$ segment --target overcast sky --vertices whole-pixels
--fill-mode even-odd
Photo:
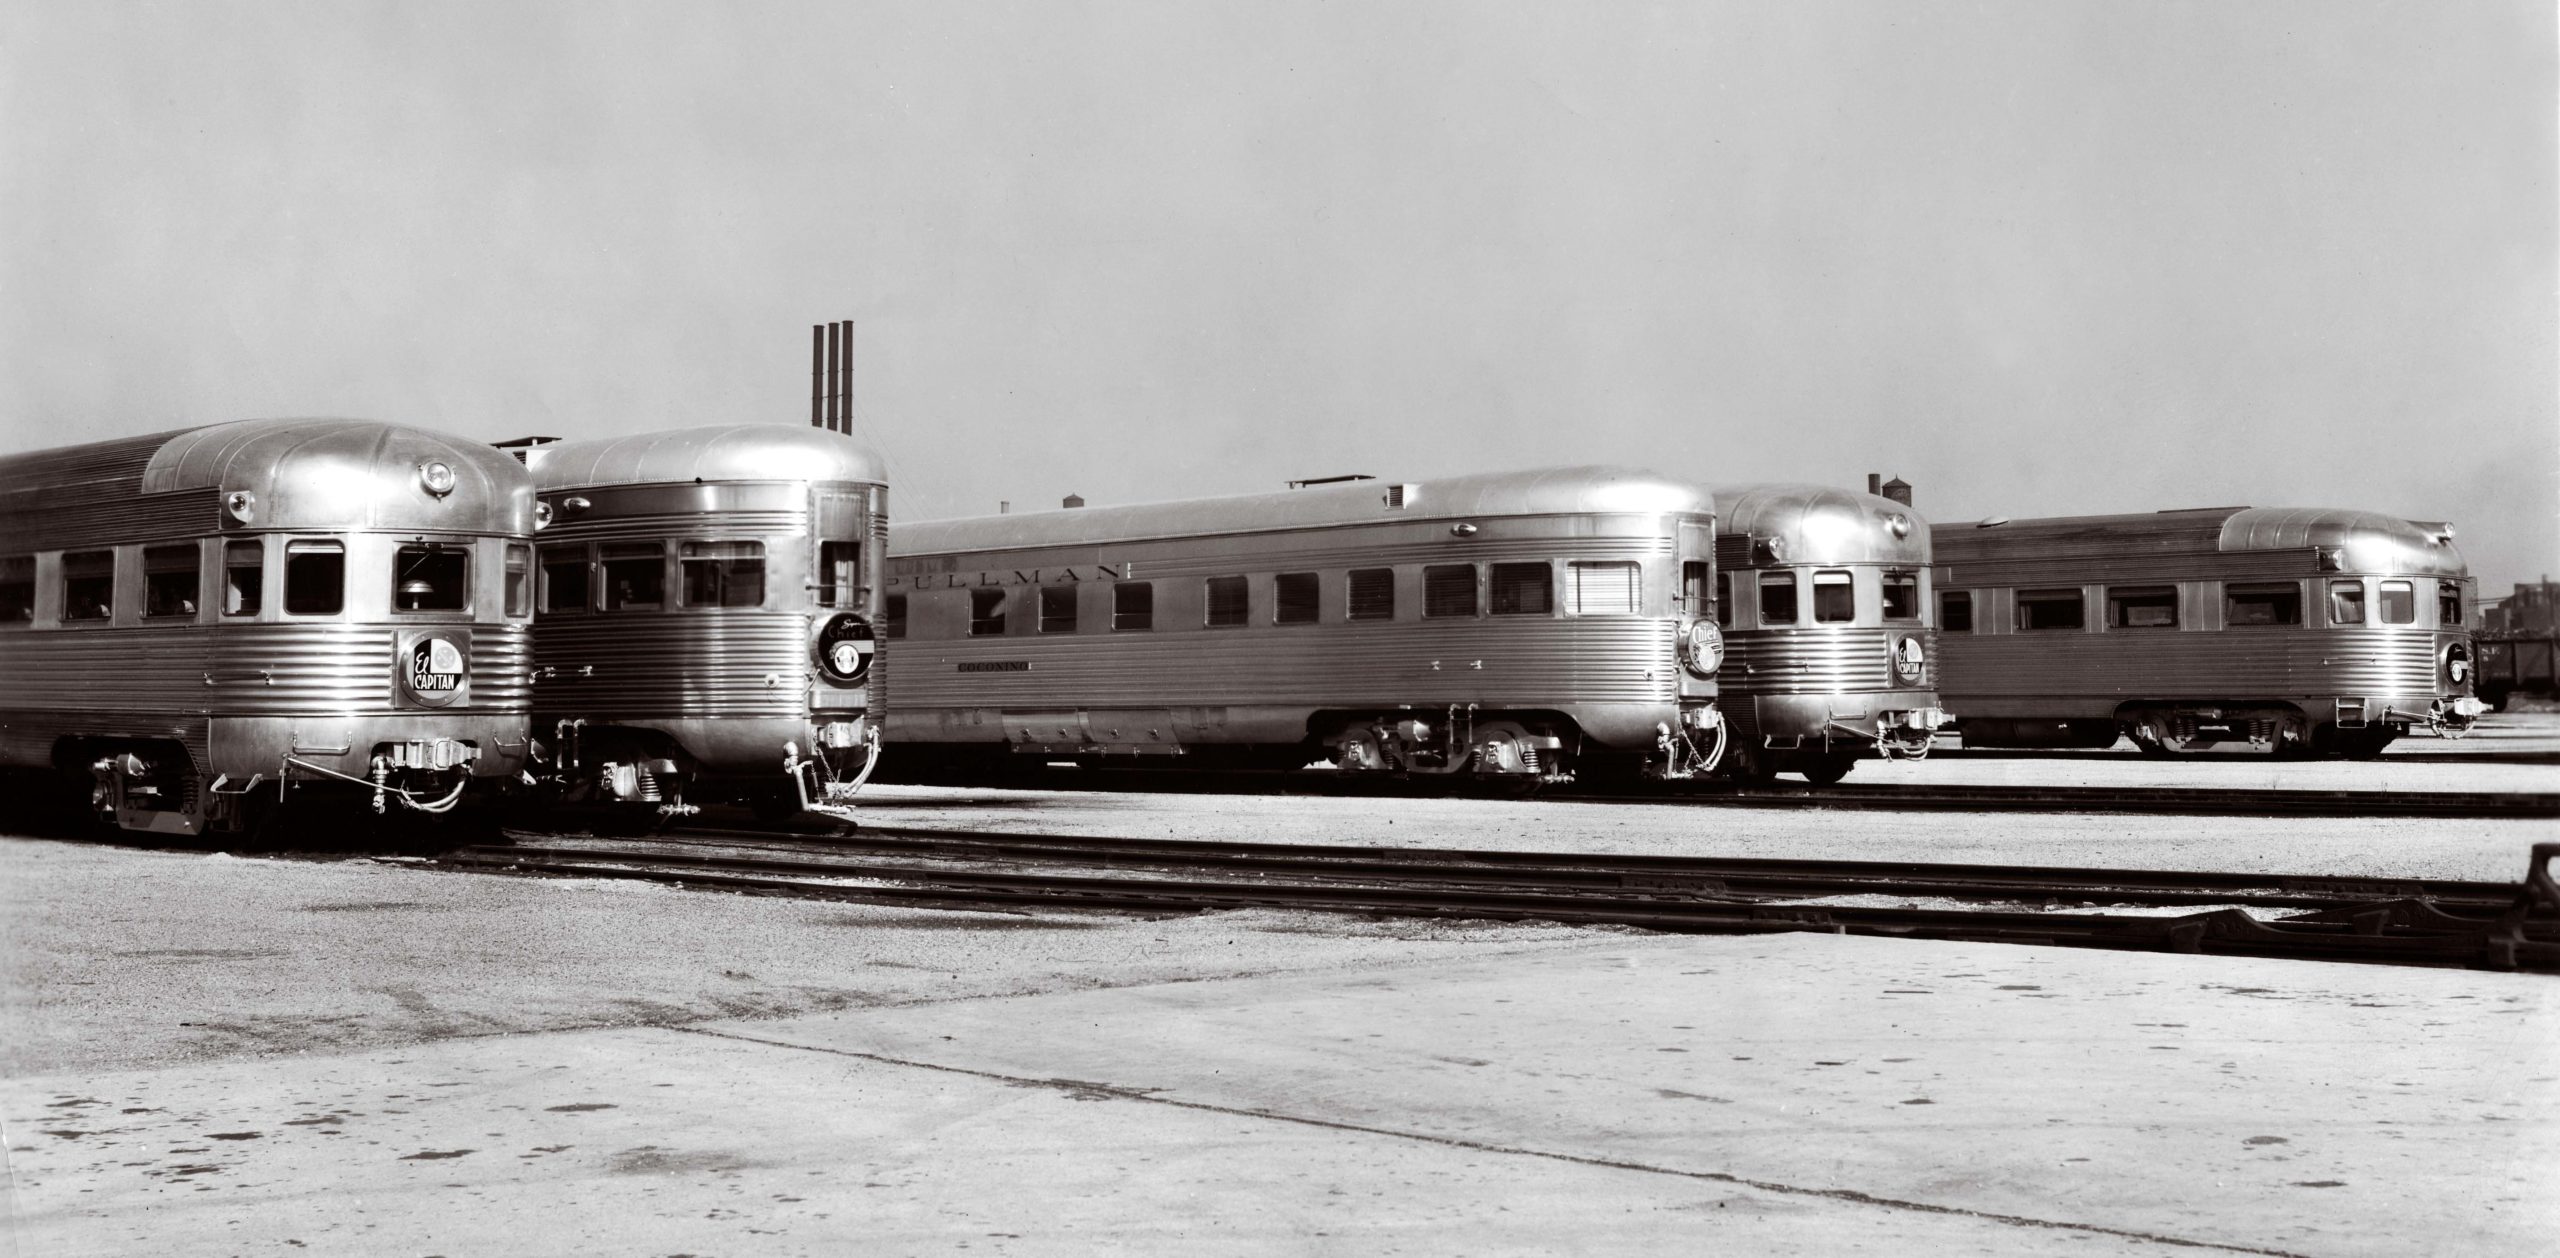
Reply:
[[[1699,480],[1908,478],[1936,520],[2236,504],[2352,506],[2453,521],[2486,593],[2560,567],[2560,316],[2555,316],[2555,23],[2550,3],[2276,3],[1223,4],[202,3],[7,0],[0,25],[0,447],[14,450],[260,414],[359,414],[487,436],[593,435],[703,422],[807,422],[809,325],[858,320],[858,427],[890,457],[899,517],[1260,489],[1353,470],[1400,477],[1579,462],[1632,463]]]

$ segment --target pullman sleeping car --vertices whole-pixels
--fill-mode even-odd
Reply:
[[[1837,782],[1861,756],[1924,757],[1944,719],[1929,671],[1934,648],[1929,612],[1930,526],[1904,502],[1815,485],[1760,484],[1716,487],[1719,512],[1717,620],[1726,633],[1727,661],[1721,675],[1721,706],[1732,733],[1726,768],[1736,776],[1756,779],[1791,770],[1818,784]]]
[[[551,783],[565,800],[646,805],[663,814],[691,813],[704,801],[743,800],[770,814],[843,807],[870,772],[879,747],[868,690],[880,604],[888,509],[883,462],[869,446],[836,431],[791,425],[752,424],[686,428],[613,438],[524,445],[547,523],[540,539],[534,723]]]
[[[1398,483],[1335,477],[1279,493],[897,525],[892,531],[888,607],[889,734],[902,754],[950,765],[1166,757],[1157,764],[1295,766],[1326,757],[1350,772],[1562,780],[1581,770],[1688,776],[1711,767],[1723,744],[1714,700],[1722,640],[1708,614],[1713,557],[1714,502],[1708,490],[1639,471],[1591,466]]]
[[[2449,527],[2356,510],[2215,508],[1941,526],[1935,532],[1943,694],[1967,746],[2108,746],[2123,734],[2148,753],[2173,753],[2227,741],[2264,749],[2370,756],[2416,726],[2447,735],[2463,733],[2485,708],[2473,697],[2472,582]]]
[[[85,783],[99,819],[127,829],[185,835],[244,830],[274,801],[313,792],[369,794],[373,808],[445,812],[473,785],[512,779],[527,763],[532,486],[521,467],[488,447],[413,428],[351,419],[276,419],[233,422],[3,457],[0,464],[0,765],[56,771]]]

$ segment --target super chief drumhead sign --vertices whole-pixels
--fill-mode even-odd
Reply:
[[[863,616],[847,612],[831,616],[821,626],[814,645],[817,662],[829,680],[842,684],[850,684],[861,681],[871,669],[877,645],[872,627]]]
[[[403,632],[395,654],[395,683],[402,701],[419,706],[446,707],[461,701],[468,695],[469,651],[467,639],[450,630]]]

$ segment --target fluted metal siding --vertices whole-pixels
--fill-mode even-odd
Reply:
[[[1927,659],[1937,660],[1936,632],[1913,626],[1892,627],[1846,627],[1838,629],[1756,630],[1728,632],[1726,662],[1718,675],[1725,694],[1802,694],[1925,689],[1933,679],[1934,663],[1914,683],[1900,683],[1891,676],[1889,647],[1893,641],[1910,634],[1921,634]]]
[[[218,489],[203,489],[154,494],[139,493],[143,473],[156,452],[178,434],[162,434],[39,451],[0,459],[0,550],[16,553],[83,546],[158,541],[202,535],[220,528]]]
[[[2336,696],[2429,698],[2439,694],[2436,633],[2427,629],[2366,626],[2358,629],[2245,629],[2241,630],[2078,633],[1947,634],[1940,648],[1942,703],[1958,716],[2000,715],[2105,716],[2132,700],[2216,701],[2270,700],[2295,702],[2314,714],[2325,714]]]
[[[655,719],[805,716],[813,668],[808,647],[812,626],[808,612],[700,608],[681,612],[543,617],[537,624],[533,643],[542,674],[534,689],[540,724],[569,717],[642,723]]]

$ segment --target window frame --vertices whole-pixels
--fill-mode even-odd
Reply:
[[[1756,595],[1755,615],[1760,626],[1784,625],[1791,626],[1803,623],[1802,614],[1805,610],[1798,574],[1792,569],[1757,569],[1754,584]],[[1770,593],[1781,588],[1785,591],[1786,611],[1782,617],[1771,611]]]
[[[1924,616],[1922,593],[1924,583],[1918,570],[1903,568],[1888,568],[1881,571],[1879,579],[1879,610],[1881,619],[1890,622],[1909,622],[1922,620]],[[1909,594],[1909,611],[1901,616],[1893,613],[1893,592],[1898,587],[1907,587]]]
[[[2438,627],[2459,627],[2465,624],[2463,583],[2457,580],[2437,579]]]
[[[1858,618],[1857,583],[1853,572],[1845,569],[1817,569],[1812,573],[1813,605],[1813,623],[1820,625],[1845,625],[1857,623]],[[1824,592],[1827,588],[1843,590],[1847,595],[1847,606],[1844,613],[1838,616],[1826,615]]]
[[[1275,625],[1313,624],[1321,621],[1321,575],[1315,571],[1277,573],[1273,579],[1273,603],[1271,623]],[[1291,616],[1291,609],[1303,607],[1303,615]],[[1293,596],[1292,587],[1297,588],[1303,597]]]
[[[25,554],[0,556],[0,590],[8,590],[22,585],[25,590],[23,615],[6,615],[11,600],[0,600],[0,629],[29,627],[34,623],[39,585],[37,577],[38,567],[36,555],[31,552]],[[24,564],[24,578],[22,582],[10,575],[10,569],[21,560]]]
[[[2015,608],[2013,620],[2017,633],[2085,632],[2088,628],[2088,598],[2086,590],[2080,587],[2039,587],[2017,589],[2013,596]],[[2075,611],[2074,619],[2068,624],[2030,624],[2030,608],[2044,606],[2062,606],[2066,595]]]
[[[1937,590],[1937,627],[1941,632],[1972,634],[1976,632],[1977,616],[1976,591],[1969,589]],[[1949,608],[1962,608],[1961,616],[1949,617]]]
[[[1472,619],[1483,615],[1479,570],[1475,563],[1426,564],[1422,567],[1423,619]],[[1461,572],[1465,574],[1466,609],[1462,611],[1450,610],[1434,610],[1435,576],[1439,579],[1438,595],[1444,598],[1459,588],[1452,577]]]
[[[347,579],[350,558],[346,541],[341,538],[288,538],[284,545],[280,605],[281,613],[287,617],[315,619],[344,616],[347,606]],[[326,610],[296,610],[297,583],[295,578],[297,558],[321,556],[335,557],[337,572],[337,590],[335,604]]]
[[[1566,562],[1567,579],[1564,583],[1563,596],[1558,601],[1562,613],[1575,617],[1623,615],[1641,615],[1643,611],[1643,565],[1635,560],[1574,560]],[[1584,572],[1602,569],[1625,573],[1628,598],[1624,608],[1595,610],[1586,608]]]
[[[2378,581],[2373,606],[2376,624],[2404,626],[2415,625],[2417,621],[2417,602],[2414,579],[2392,578]],[[2403,605],[2406,615],[2396,618],[2391,615],[2393,594],[2395,587],[2404,600]]]
[[[1554,568],[1550,562],[1542,561],[1491,562],[1487,568],[1486,613],[1495,616],[1553,616],[1557,614],[1557,595]],[[1503,582],[1506,573],[1516,582],[1533,571],[1537,579],[1535,587],[1544,605],[1536,607],[1520,606],[1519,594],[1531,587],[1517,584],[1512,590],[1514,606],[1505,609]]]
[[[253,620],[260,616],[265,606],[264,592],[267,549],[264,537],[224,538],[222,545],[220,563],[222,575],[222,607],[219,615],[222,620]],[[246,590],[245,607],[235,609],[233,596],[244,591],[235,582],[238,574],[245,571],[253,575],[253,581]],[[239,552],[244,550],[251,561],[245,564],[238,562]]]
[[[535,592],[534,607],[536,615],[586,615],[596,613],[600,589],[593,545],[585,541],[547,544],[536,543],[535,551]],[[574,606],[554,606],[554,568],[574,568],[579,574],[581,599]],[[548,557],[555,552],[562,556],[556,563]]]
[[[534,612],[536,588],[536,567],[533,547],[530,543],[509,541],[504,544],[501,557],[501,614],[510,619],[528,619]]]
[[[2324,606],[2327,623],[2330,627],[2363,626],[2372,624],[2369,595],[2363,578],[2331,578],[2326,583]],[[2341,616],[2340,608],[2351,605],[2356,613],[2351,617]],[[2352,593],[2352,598],[2342,603],[2340,595]]]
[[[1010,590],[1004,587],[974,587],[968,590],[970,605],[966,636],[971,638],[1008,636]]]
[[[1202,624],[1207,629],[1241,629],[1251,626],[1251,606],[1250,583],[1242,574],[1203,578]],[[1230,604],[1222,608],[1222,599]]]
[[[674,550],[677,569],[676,606],[684,610],[759,610],[770,606],[773,570],[766,544],[760,539],[687,538],[678,540]],[[732,570],[728,565],[752,560],[758,573],[757,598],[753,603],[733,603],[727,600],[732,583]],[[689,569],[692,564],[713,564],[719,586],[719,601],[696,603],[692,597],[692,578]],[[752,553],[689,555],[685,552],[692,547],[751,547]]]
[[[1151,632],[1155,601],[1153,597],[1153,580],[1145,581],[1119,581],[1113,583],[1113,609],[1111,627],[1113,632]],[[1146,605],[1138,610],[1125,606],[1124,594],[1137,594]]]
[[[1725,577],[1709,559],[1684,559],[1680,561],[1679,577],[1682,614],[1695,618],[1715,617],[1720,625],[1724,623],[1718,588]],[[1637,564],[1636,605],[1639,615],[1643,606],[1643,588],[1641,564]]]
[[[2245,581],[2241,582],[2225,582],[2222,589],[2223,625],[2226,629],[2254,630],[2296,628],[2304,624],[2304,601],[2300,581]],[[2291,619],[2280,619],[2263,622],[2253,622],[2236,619],[2233,613],[2240,595],[2275,596],[2280,600],[2270,606],[2290,606]],[[2289,595],[2289,604],[2281,598]]]
[[[1037,629],[1039,634],[1074,633],[1080,630],[1081,615],[1080,611],[1079,586],[1070,584],[1051,584],[1039,586]],[[1062,617],[1054,614],[1052,603],[1063,597],[1064,613]]]
[[[903,593],[885,595],[883,608],[884,626],[883,637],[893,641],[908,637],[908,596]]]
[[[140,550],[143,580],[142,618],[146,621],[192,621],[200,615],[203,604],[202,546],[191,541],[187,543],[146,545]],[[154,612],[153,607],[159,596],[157,577],[183,571],[189,578],[185,610]],[[169,560],[172,553],[185,555],[187,562],[183,569]]]
[[[403,617],[470,615],[473,609],[472,557],[476,548],[468,544],[409,540],[395,542],[392,552],[389,591],[391,613]],[[403,557],[413,551],[424,552],[427,556],[454,555],[461,559],[462,575],[459,601],[455,606],[410,608],[402,606],[401,591]]]
[[[822,608],[860,608],[866,589],[864,567],[864,541],[859,539],[817,538],[815,550],[816,579],[812,593],[813,605]],[[768,599],[771,592],[770,574],[768,576]],[[850,559],[840,557],[849,552]]]
[[[1390,622],[1396,619],[1397,601],[1395,574],[1393,567],[1350,568],[1345,574],[1345,621],[1367,621]],[[1365,578],[1373,580],[1376,587],[1372,594],[1383,594],[1383,609],[1364,613],[1360,585]]]
[[[671,610],[672,594],[667,569],[671,552],[666,540],[662,538],[646,541],[600,542],[595,545],[592,570],[596,591],[596,604],[604,615],[660,613]],[[643,548],[655,551],[656,596],[654,600],[619,603],[615,601],[613,585],[615,564],[638,564],[644,559]]]
[[[2176,584],[2108,585],[2104,590],[2107,613],[2106,625],[2109,629],[2142,632],[2179,629],[2183,624],[2180,591]],[[2169,618],[2165,624],[2133,624],[2128,622],[2126,612],[2140,608],[2156,607],[2165,595]]]
[[[83,626],[108,624],[114,620],[118,591],[116,553],[113,549],[64,551],[58,559],[57,582],[61,597],[61,608],[58,623],[66,626],[77,625]],[[85,570],[103,558],[106,595],[103,610],[93,615],[75,615],[72,610],[77,606],[96,605],[92,599],[73,599],[72,582],[93,583],[99,579],[97,573],[85,571],[76,578],[73,573],[74,561],[78,560]]]

